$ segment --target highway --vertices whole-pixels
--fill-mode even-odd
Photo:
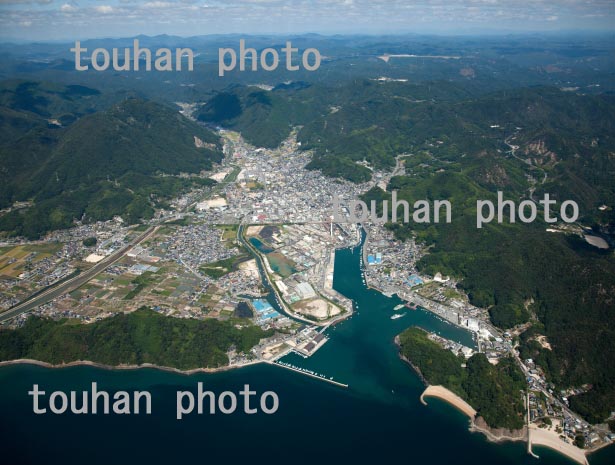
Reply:
[[[78,288],[115,263],[125,256],[132,248],[150,237],[158,228],[158,226],[151,226],[142,234],[123,247],[99,262],[91,268],[68,280],[51,286],[41,293],[29,298],[0,314],[0,323],[9,320],[21,314],[26,313],[37,307],[41,306],[58,297],[74,290]]]

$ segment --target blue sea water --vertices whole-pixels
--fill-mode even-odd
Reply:
[[[283,361],[309,369],[349,385],[346,389],[275,366],[255,365],[232,371],[188,376],[151,369],[115,371],[86,367],[50,369],[27,365],[0,367],[0,464],[84,464],[93,465],[202,463],[207,464],[443,464],[500,464],[549,465],[574,463],[548,449],[536,448],[540,461],[527,456],[525,443],[493,444],[481,435],[467,431],[468,419],[446,403],[431,398],[427,407],[418,402],[423,387],[415,373],[399,359],[393,337],[410,325],[418,325],[469,345],[472,341],[470,334],[423,310],[407,311],[403,318],[390,320],[393,309],[400,301],[366,288],[361,281],[360,248],[339,250],[336,254],[334,288],[355,300],[358,308],[353,317],[328,330],[329,341],[309,360],[292,354]],[[94,380],[104,390],[148,390],[153,398],[152,415],[34,415],[28,392],[35,383],[47,392],[89,389]],[[277,413],[248,415],[239,409],[235,414],[190,415],[176,421],[176,391],[195,390],[198,382],[214,392],[230,391],[239,392],[246,383],[259,394],[269,390],[277,392],[280,403]],[[590,457],[590,465],[615,464],[615,448],[610,447]]]

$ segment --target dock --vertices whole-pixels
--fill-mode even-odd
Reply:
[[[340,387],[347,388],[349,387],[348,384],[345,384],[326,377],[320,374],[293,366],[282,362],[276,361],[267,361],[267,363],[285,368],[292,371],[323,381],[327,382]]]

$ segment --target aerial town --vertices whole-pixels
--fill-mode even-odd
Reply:
[[[555,392],[533,360],[521,360],[515,346],[519,331],[502,332],[491,324],[486,310],[472,306],[453,278],[439,274],[427,277],[416,270],[416,263],[428,250],[413,240],[401,242],[381,223],[333,222],[332,197],[348,202],[376,185],[385,188],[391,177],[405,170],[401,162],[391,173],[374,172],[373,182],[358,185],[325,177],[318,172],[304,169],[310,155],[299,151],[295,132],[276,149],[255,148],[244,142],[238,133],[217,128],[224,141],[225,160],[214,172],[204,174],[217,182],[213,187],[195,189],[172,201],[168,210],[159,210],[153,219],[136,227],[125,225],[121,218],[90,224],[76,224],[72,229],[53,232],[40,241],[7,240],[0,247],[0,310],[9,309],[50,285],[74,280],[85,270],[96,271],[86,282],[33,309],[31,313],[56,318],[70,317],[88,323],[147,305],[162,314],[179,318],[232,320],[238,325],[249,323],[277,330],[248,354],[229,352],[230,366],[240,366],[258,361],[277,364],[292,370],[304,370],[278,360],[291,352],[308,358],[327,342],[326,328],[353,314],[353,302],[333,289],[335,250],[359,244],[364,233],[363,272],[366,285],[388,296],[397,295],[412,310],[420,307],[472,333],[475,344],[472,348],[431,333],[429,337],[443,347],[467,358],[477,351],[485,353],[492,364],[509,355],[515,356],[528,381],[529,424],[552,432],[571,445],[582,435],[588,447],[597,447],[615,440],[612,433],[594,428],[567,407],[567,396],[574,392]],[[22,314],[2,324],[20,327],[28,316]],[[349,217],[349,208],[342,203],[342,211]],[[304,372],[310,376],[323,377],[315,373]]]

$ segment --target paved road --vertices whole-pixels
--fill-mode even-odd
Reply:
[[[43,292],[26,300],[14,307],[0,314],[0,322],[4,322],[44,304],[62,295],[72,291],[78,288],[109,267],[125,256],[128,251],[151,236],[158,228],[157,226],[151,226],[142,234],[125,246],[99,262],[91,268],[68,280],[52,286]]]

